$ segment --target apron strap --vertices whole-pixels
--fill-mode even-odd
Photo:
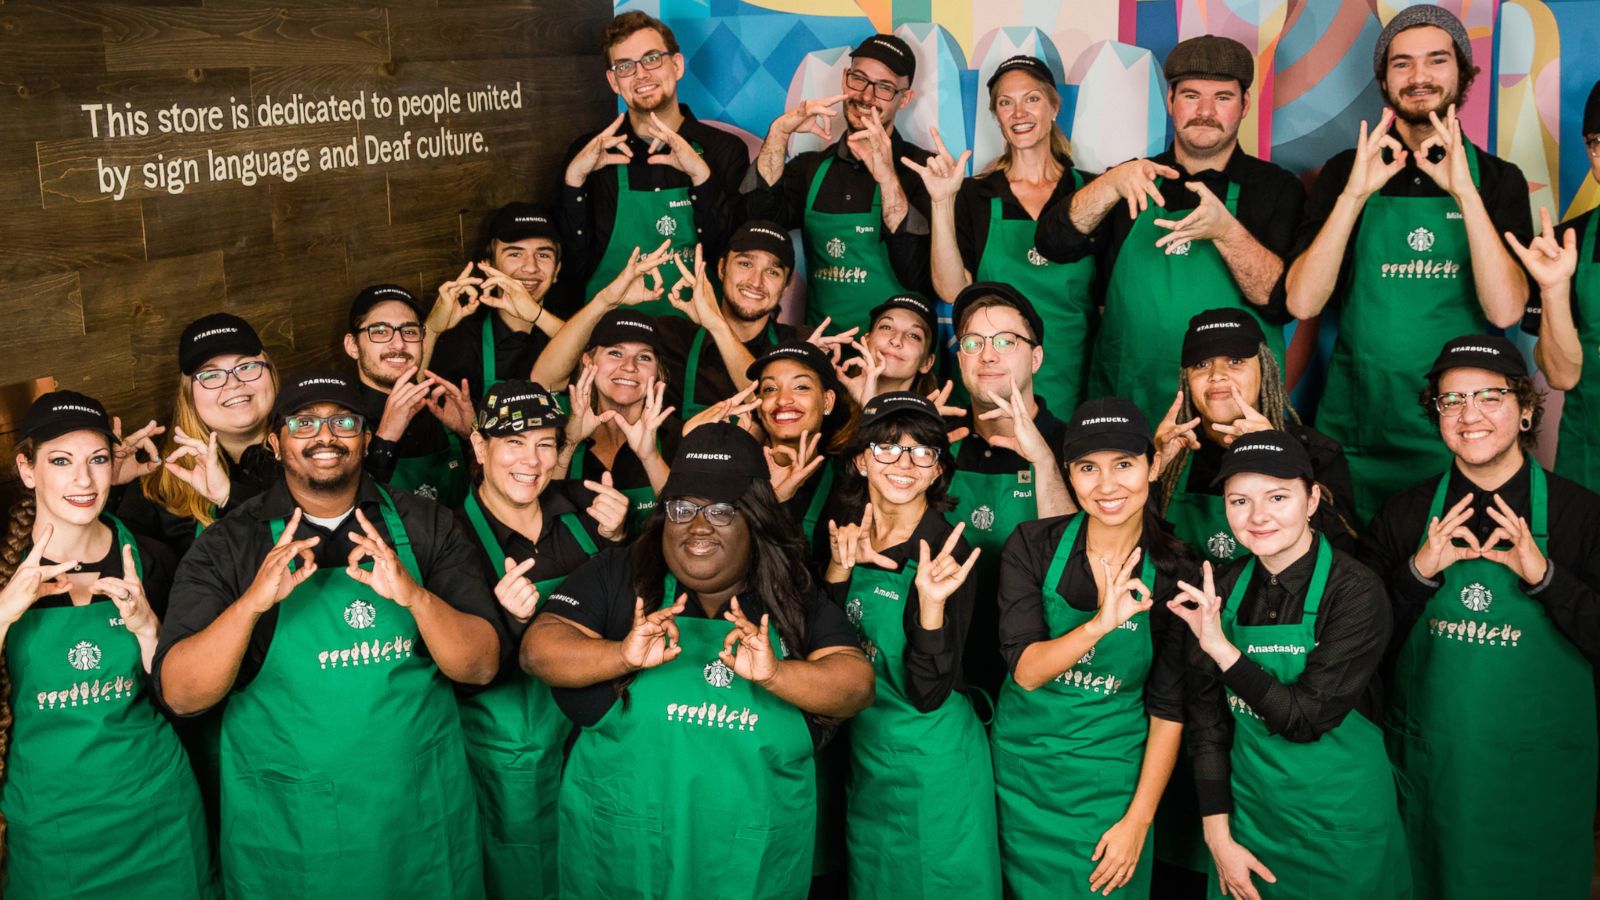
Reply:
[[[656,610],[668,607],[675,602],[678,592],[678,583],[675,575],[669,570],[664,578],[661,601]],[[653,610],[645,610],[648,615]]]
[[[707,330],[702,326],[697,331],[690,345],[685,370],[684,393],[684,403],[686,407],[694,405],[697,392],[697,381],[700,358],[703,351]]]
[[[1549,530],[1548,525],[1548,510],[1547,479],[1541,466],[1531,456],[1527,456],[1530,472],[1531,518],[1530,527],[1537,546],[1543,555],[1548,556],[1547,547]]]
[[[413,579],[419,586],[423,586],[423,579],[418,564],[411,547],[411,542],[389,492],[380,485],[378,488],[382,502],[380,510],[389,531],[389,536],[400,560]],[[459,446],[452,432],[449,438],[459,453]]]
[[[836,154],[828,154],[819,166],[808,188],[804,211],[808,211],[812,209],[819,192],[821,184],[836,158]]]
[[[477,490],[469,490],[463,509],[481,545],[489,554],[491,564],[497,578],[503,578],[505,574],[504,562],[505,556],[502,546],[492,532],[476,495]]]
[[[1478,153],[1477,149],[1468,139],[1466,149],[1468,158],[1469,170],[1475,188],[1480,187],[1480,173]]]
[[[113,527],[119,548],[123,546],[131,548],[136,575],[142,579],[144,571],[141,554],[134,536],[122,521],[114,515],[104,514]]]
[[[586,460],[589,438],[577,443],[570,461],[567,479],[582,479],[583,466]]]
[[[1331,567],[1332,553],[1331,546],[1327,539],[1319,534],[1314,536],[1316,556],[1312,578],[1309,584],[1303,611],[1303,622],[1313,624],[1320,609]]]
[[[575,514],[570,512],[561,514],[559,519],[567,528],[575,540],[586,553],[593,557],[597,552],[597,546],[583,527]]]
[[[1062,596],[1055,589],[1064,574],[1066,563],[1086,515],[1080,511],[1072,519],[1055,548],[1042,585],[1041,595],[1046,591],[1054,592],[1058,597]]]
[[[1224,202],[1226,207],[1231,214],[1237,216],[1237,207],[1240,188],[1238,183],[1230,180],[1227,189]]]
[[[492,320],[494,314],[494,310],[487,310],[483,322],[481,338],[482,384],[483,393],[486,397],[496,380],[497,364],[493,335]]]

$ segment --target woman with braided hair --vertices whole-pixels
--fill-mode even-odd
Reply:
[[[175,732],[149,699],[145,686],[174,564],[160,543],[134,537],[116,517],[103,514],[112,481],[114,432],[103,406],[85,395],[60,390],[40,397],[23,417],[16,446],[16,467],[27,494],[12,511],[0,553],[0,645],[6,658],[0,683],[0,762],[0,812],[7,853],[0,893],[9,898],[211,898],[218,897],[196,782]]]

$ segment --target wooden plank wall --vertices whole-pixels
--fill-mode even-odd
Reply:
[[[114,2],[0,0],[0,323],[0,432],[8,431],[32,389],[14,386],[43,379],[97,396],[127,422],[168,417],[176,378],[176,338],[186,322],[209,311],[228,310],[252,321],[283,368],[342,361],[338,343],[350,297],[365,284],[393,280],[425,295],[461,268],[487,211],[515,199],[554,201],[560,158],[571,139],[615,115],[596,43],[613,7],[602,0],[169,0]],[[439,123],[458,132],[483,131],[491,152],[441,161],[415,161],[306,174],[291,182],[265,177],[254,185],[198,183],[177,194],[134,186],[120,202],[98,192],[97,158],[132,162],[157,154],[189,156],[314,145],[438,131],[431,119],[402,126],[371,121],[115,139],[94,138],[82,103],[151,110],[173,105],[210,106],[302,95],[420,94],[450,86],[458,91],[521,82],[521,111],[447,115]],[[0,482],[14,477],[9,461],[0,465]]]

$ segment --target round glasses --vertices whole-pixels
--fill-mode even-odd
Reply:
[[[1469,393],[1457,392],[1442,393],[1434,398],[1434,405],[1442,417],[1455,417],[1461,415],[1470,403],[1483,413],[1492,413],[1500,409],[1507,394],[1512,393],[1512,388],[1497,387],[1483,389]]]
[[[738,510],[732,503],[718,502],[702,506],[685,499],[673,499],[664,503],[664,511],[667,519],[674,524],[682,525],[691,522],[698,513],[710,524],[717,527],[725,527],[732,524]]]
[[[284,423],[290,436],[297,439],[309,439],[319,435],[325,422],[334,437],[355,437],[363,431],[364,417],[357,414],[345,413],[328,416],[300,415],[285,416]]]
[[[976,333],[969,333],[959,336],[958,346],[961,353],[971,356],[981,353],[987,344],[992,344],[997,353],[1008,354],[1024,343],[1034,343],[1028,338],[1011,332],[1002,332],[994,335],[984,335]]]
[[[201,387],[211,390],[217,390],[223,387],[231,375],[242,383],[257,381],[266,370],[266,363],[258,360],[244,362],[227,369],[220,368],[204,369],[194,373],[193,378]]]

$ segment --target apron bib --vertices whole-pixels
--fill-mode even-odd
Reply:
[[[359,896],[426,900],[483,898],[484,884],[476,805],[452,687],[432,661],[413,652],[419,633],[410,612],[349,577],[342,568],[321,567],[280,604],[275,633],[259,675],[229,699],[222,726],[222,854],[225,889],[230,897],[336,900]],[[413,579],[422,580],[400,517],[385,493],[381,510],[394,548]],[[275,541],[283,533],[282,519],[270,523]]]
[[[682,652],[674,661],[637,673],[626,701],[618,700],[597,724],[582,729],[574,744],[560,792],[560,869],[563,897],[579,900],[791,900],[805,896],[810,880],[816,798],[810,733],[800,710],[736,675],[717,658],[732,623],[681,616],[677,621]],[[676,597],[677,581],[668,575],[662,597]]]
[[[0,799],[8,823],[5,898],[95,898],[141,900],[218,897],[199,790],[175,731],[150,702],[138,639],[124,627],[114,602],[98,598],[83,606],[31,607],[11,627],[5,641],[12,687],[13,732]],[[134,547],[135,570],[143,572],[134,538],[119,520],[107,516],[115,531],[116,547]]]
[[[832,317],[832,326],[837,332],[858,326],[865,328],[870,310],[892,294],[904,291],[892,267],[887,247],[878,232],[883,228],[881,190],[875,183],[870,210],[859,213],[821,213],[814,208],[821,185],[837,156],[829,155],[820,165],[810,184],[804,209],[802,235],[808,268],[805,322],[808,328],[815,328],[825,317]]]
[[[656,494],[652,486],[648,483],[641,487],[623,489],[617,488],[629,501],[629,511],[627,515],[626,526],[629,534],[634,535],[640,534],[657,504]],[[575,477],[581,482],[584,463],[590,441],[586,440],[578,443],[568,467],[569,478]],[[658,453],[660,448],[658,439],[657,444]]]
[[[983,550],[972,576],[980,586],[964,653],[967,684],[991,695],[1005,677],[1005,666],[998,653],[998,609],[995,598],[1001,551],[1006,540],[1019,524],[1038,518],[1033,465],[1029,469],[997,474],[987,474],[956,468],[948,492],[957,505],[945,516],[951,525],[964,521],[968,524],[963,535],[969,546]],[[959,459],[961,440],[951,446],[950,460]]]
[[[937,711],[920,712],[907,697],[905,612],[918,566],[909,560],[898,573],[858,565],[852,572],[845,612],[858,631],[878,678],[875,703],[851,720],[851,771],[847,818],[850,896],[859,900],[876,897],[939,900],[951,897],[1000,898],[1000,863],[996,841],[993,774],[984,729],[965,694],[954,691]]]
[[[469,488],[468,469],[460,440],[454,433],[440,424],[446,436],[448,446],[434,453],[398,459],[388,486],[396,490],[406,491],[446,506],[453,506],[463,502]]]
[[[1231,784],[1235,802],[1229,825],[1235,840],[1256,855],[1277,878],[1277,884],[1251,879],[1264,898],[1409,898],[1410,882],[1403,833],[1397,813],[1394,779],[1384,748],[1381,728],[1353,709],[1340,724],[1311,743],[1296,743],[1272,734],[1251,707],[1229,689],[1227,699],[1234,725]],[[1324,537],[1317,540],[1315,564],[1300,625],[1238,626],[1237,614],[1257,562],[1247,561],[1222,611],[1222,626],[1230,641],[1284,685],[1297,682],[1316,643],[1315,626],[1332,562],[1332,548]],[[1220,898],[1214,864],[1209,879],[1209,897]]]
[[[1138,784],[1149,727],[1143,689],[1155,656],[1149,613],[1140,613],[1102,639],[1069,670],[1032,692],[1022,690],[1010,676],[1002,687],[992,735],[1001,851],[1008,899],[1091,897],[1090,876],[1099,864],[1090,860],[1102,835],[1126,814]],[[1051,640],[1091,620],[1098,613],[1074,609],[1056,590],[1086,516],[1077,513],[1056,547],[1040,593]],[[1153,829],[1148,835],[1133,879],[1114,895],[1127,898],[1148,897],[1153,862]],[[1140,575],[1147,585],[1154,586],[1154,567],[1146,554]]]
[[[713,405],[699,402],[697,386],[699,368],[708,332],[703,327],[698,329],[691,343],[687,356],[683,396],[684,409],[681,415],[682,420],[686,422],[694,416]],[[766,340],[773,345],[779,343],[778,334],[770,320],[766,330]],[[725,398],[716,398],[712,403],[719,402]]]
[[[1084,399],[1084,395],[1091,341],[1098,323],[1097,305],[1091,293],[1096,271],[1093,256],[1071,264],[1057,264],[1046,259],[1035,250],[1035,219],[1007,220],[1003,215],[1001,197],[991,198],[987,235],[975,276],[976,280],[1009,283],[1033,303],[1049,331],[1050,342],[1040,369],[1033,376],[1034,394],[1044,397],[1052,408],[1072,410]],[[1075,170],[1067,169],[1076,187],[1082,187],[1082,178]]]
[[[1559,427],[1554,472],[1577,482],[1592,491],[1600,492],[1600,449],[1594,445],[1600,433],[1600,266],[1592,263],[1597,232],[1600,228],[1600,213],[1591,216],[1581,242],[1577,278],[1580,286],[1573,299],[1584,363],[1578,385],[1566,392]]]
[[[1133,400],[1152,422],[1158,422],[1171,402],[1172,386],[1180,370],[1181,346],[1191,317],[1214,307],[1245,309],[1258,321],[1281,367],[1285,345],[1282,326],[1266,323],[1255,306],[1245,301],[1229,269],[1212,241],[1182,242],[1181,249],[1169,254],[1154,243],[1169,232],[1153,224],[1156,218],[1183,217],[1188,211],[1171,214],[1153,203],[1135,219],[1114,263],[1107,288],[1104,319],[1095,348],[1089,379],[1089,397],[1119,396]],[[1226,209],[1236,216],[1239,186],[1230,181],[1225,198]],[[1169,182],[1157,178],[1158,186]]]
[[[1194,453],[1190,452],[1187,456],[1164,517],[1173,525],[1175,534],[1204,559],[1219,563],[1238,558],[1246,553],[1238,543],[1227,520],[1223,496],[1186,491],[1184,487],[1188,482]]]
[[[1358,515],[1368,522],[1388,497],[1418,480],[1419,473],[1445,470],[1452,457],[1416,401],[1429,365],[1445,342],[1461,335],[1486,332],[1489,327],[1476,297],[1467,236],[1457,205],[1450,197],[1408,198],[1374,195],[1368,200],[1354,243],[1350,290],[1339,310],[1338,330],[1315,427],[1343,446],[1350,467]],[[1474,184],[1479,182],[1477,150],[1468,145],[1468,161]]]
[[[689,187],[635,191],[630,188],[629,164],[613,166],[617,180],[617,208],[610,235],[602,257],[585,284],[584,299],[591,299],[623,270],[635,249],[649,253],[665,239],[671,239],[671,252],[686,253],[691,260],[698,237]],[[631,307],[640,314],[657,317],[685,315],[666,300],[659,299]],[[703,156],[702,147],[691,141],[692,148]]]
[[[1540,602],[1521,593],[1519,578],[1506,567],[1483,559],[1458,562],[1441,572],[1441,586],[1430,599],[1398,655],[1389,720],[1390,751],[1410,788],[1400,796],[1419,899],[1473,900],[1494,897],[1582,898],[1588,895],[1593,859],[1591,832],[1596,782],[1596,716],[1591,665],[1550,621]],[[1531,463],[1532,529],[1541,552],[1546,552],[1548,529],[1547,479],[1537,463]],[[1435,494],[1429,516],[1441,516],[1449,477],[1444,476]]]
[[[555,900],[559,895],[557,872],[557,802],[565,742],[573,726],[554,702],[549,686],[521,671],[477,693],[457,697],[468,760],[476,788],[484,854],[484,867],[489,900]],[[495,581],[504,577],[505,552],[491,530],[475,494],[469,493],[464,509],[478,539],[492,562]],[[591,557],[598,550],[574,515],[566,512],[557,520]],[[565,576],[536,581],[541,607]]]

